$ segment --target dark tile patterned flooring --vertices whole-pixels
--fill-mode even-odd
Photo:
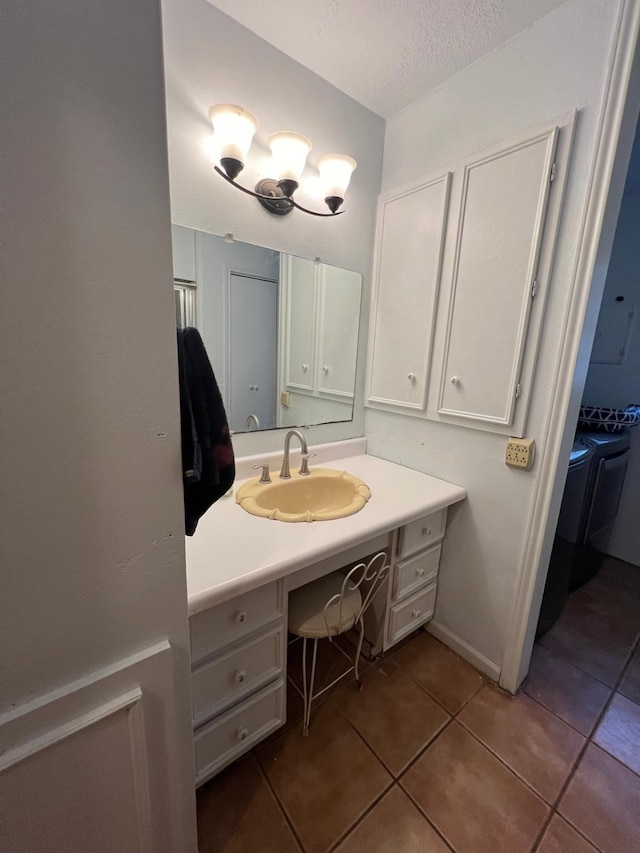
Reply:
[[[198,790],[199,853],[446,853],[526,853],[639,853],[640,844],[640,569],[608,557],[599,575],[572,596],[559,622],[535,647],[529,675],[516,698],[503,693],[460,658],[422,630],[365,669],[361,693],[352,682],[338,684],[314,709],[309,737],[301,735],[302,704],[294,688],[288,687],[288,724],[247,755]],[[332,679],[345,659],[330,647],[321,654],[319,678]],[[290,648],[290,670],[295,679],[299,656],[295,646]]]

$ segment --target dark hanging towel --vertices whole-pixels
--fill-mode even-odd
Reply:
[[[234,455],[224,406],[215,377],[200,334],[196,328],[189,327],[177,330],[184,495],[186,535],[193,535],[199,520],[212,504],[228,491],[234,482],[235,472]]]

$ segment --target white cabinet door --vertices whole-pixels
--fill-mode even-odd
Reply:
[[[425,410],[428,377],[440,276],[445,223],[448,202],[450,175],[446,173],[428,182],[382,197],[379,204],[369,358],[368,406],[421,410]]]
[[[319,339],[317,370],[317,387],[320,392],[345,397],[352,399],[354,392],[362,277],[359,273],[339,268],[322,265],[320,282]]]
[[[438,409],[440,414],[506,427],[513,423],[532,299],[537,287],[536,279],[558,133],[557,126],[547,129],[507,147],[499,148],[465,165],[449,306],[448,323]]]
[[[282,256],[285,261],[282,265],[281,275],[282,291],[285,299],[283,327],[286,335],[285,348],[285,384],[293,390],[313,390],[315,364],[314,360],[315,342],[314,336],[316,295],[316,264],[312,261],[291,256]]]

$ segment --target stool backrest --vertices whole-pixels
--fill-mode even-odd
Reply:
[[[387,555],[383,550],[372,557],[367,563],[363,562],[357,564],[345,575],[341,591],[330,598],[324,606],[323,615],[328,637],[339,633],[339,628],[343,623],[343,603],[348,596],[356,590],[360,591],[361,603],[353,624],[357,624],[382,588],[390,570],[390,565],[387,561]],[[334,619],[336,606],[338,609],[337,620]]]

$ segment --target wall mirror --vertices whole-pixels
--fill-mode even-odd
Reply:
[[[352,420],[362,279],[359,273],[175,225],[172,229],[176,318],[177,326],[194,325],[200,330],[222,394],[230,426],[233,433]]]

